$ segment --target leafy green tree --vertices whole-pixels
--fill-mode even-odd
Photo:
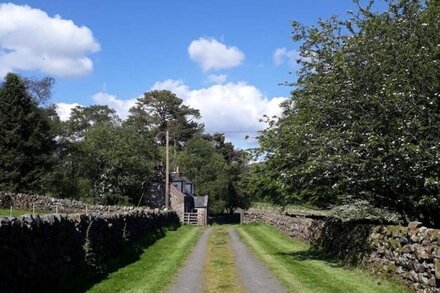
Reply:
[[[188,177],[195,183],[197,194],[202,195],[209,195],[209,207],[211,212],[216,213],[221,213],[225,211],[229,213],[233,213],[237,207],[247,208],[249,205],[248,196],[243,191],[239,185],[239,168],[238,161],[229,162],[225,159],[224,154],[217,149],[220,146],[206,139],[211,136],[205,136],[205,138],[199,137],[194,138],[188,141],[183,150],[178,155],[178,164],[184,174]],[[224,141],[224,136],[217,134],[217,139]]]
[[[196,191],[198,195],[209,195],[209,207],[211,212],[220,213],[224,211],[226,202],[229,181],[228,174],[229,168],[221,155],[217,153],[212,145],[208,141],[201,138],[193,138],[187,142],[182,152],[178,153],[178,164],[180,167],[183,174],[192,180],[196,187]]]
[[[50,170],[52,159],[51,155],[54,148],[54,141],[49,127],[49,123],[46,116],[27,93],[22,79],[16,74],[9,73],[5,78],[5,80],[0,89],[0,189],[16,192],[20,191],[39,191],[43,189],[41,182],[46,172]]]
[[[227,142],[224,134],[219,133],[215,133],[212,135],[204,135],[204,139],[210,141],[217,153],[223,156],[224,159],[228,165],[229,169],[229,177],[228,190],[226,198],[225,208],[227,212],[232,214],[237,208],[247,209],[250,205],[250,194],[248,191],[248,187],[243,183],[244,177],[247,172],[249,160],[249,156],[247,152],[243,150],[237,150],[231,142]]]
[[[55,79],[48,76],[46,76],[40,79],[36,78],[22,77],[22,80],[26,89],[27,93],[33,100],[37,105],[43,104],[51,99],[53,85],[55,84]]]
[[[440,225],[437,214],[440,210],[440,156],[439,149],[440,113],[439,109],[440,75],[439,67],[440,53],[440,34],[440,3],[436,1],[402,1],[388,1],[388,10],[381,12],[373,12],[372,3],[351,13],[347,20],[342,21],[335,17],[311,27],[294,22],[293,40],[302,42],[299,62],[302,66],[290,100],[284,104],[284,117],[263,132],[261,138],[262,152],[268,157],[263,167],[263,174],[269,174],[274,181],[274,195],[286,202],[298,199],[310,201],[323,205],[358,198],[367,200],[375,205],[395,209],[408,219],[418,218],[431,225]]]
[[[144,94],[144,97],[138,99],[136,105],[130,109],[131,116],[128,118],[131,120],[137,120],[144,124],[146,128],[151,130],[155,138],[159,141],[161,145],[165,145],[165,132],[169,128],[171,138],[178,142],[183,142],[187,141],[197,133],[201,133],[203,129],[203,124],[199,124],[195,120],[200,118],[200,114],[199,110],[194,109],[182,104],[182,99],[178,98],[175,94],[167,90],[153,90]]]
[[[51,174],[51,193],[60,197],[71,197],[102,204],[137,204],[139,199],[143,192],[143,188],[152,172],[154,166],[158,160],[158,151],[149,132],[141,131],[130,123],[116,124],[109,122],[97,122],[87,128],[80,140],[65,139],[63,143],[59,145],[59,149],[57,153],[58,163],[55,169]]]
[[[60,120],[52,108],[47,108],[46,111],[50,117],[52,131],[56,134],[57,140],[57,146],[54,158],[56,163],[52,172],[48,174],[46,179],[48,188],[48,192],[54,196],[80,199],[93,199],[92,178],[85,175],[90,167],[84,158],[88,155],[81,149],[86,132],[95,125],[101,123],[116,126],[120,124],[120,120],[115,111],[104,105],[93,105],[86,107],[78,106],[73,109],[68,121],[64,122]]]
[[[92,126],[98,123],[103,123],[116,124],[120,123],[120,119],[117,114],[115,110],[110,108],[106,105],[92,105],[87,107],[77,106],[72,109],[67,125],[70,134],[79,137],[83,136],[85,131]]]
[[[215,133],[213,134],[207,134],[203,135],[203,138],[211,142],[217,152],[222,155],[227,162],[230,163],[237,161],[238,161],[241,156],[241,151],[236,150],[231,142],[227,142],[225,137],[224,134],[220,133]]]
[[[250,200],[257,202],[262,202],[271,201],[279,205],[286,205],[286,204],[294,201],[291,193],[288,198],[284,198],[282,193],[283,189],[279,186],[280,182],[279,178],[274,176],[276,173],[274,167],[276,167],[267,165],[273,162],[273,160],[266,160],[268,161],[251,164],[242,174],[240,184],[249,195]]]
[[[143,185],[148,178],[152,173],[154,163],[157,159],[157,149],[153,141],[152,136],[147,133],[141,135],[135,128],[128,124],[124,124],[120,126],[104,123],[97,123],[86,132],[83,143],[81,142],[80,149],[84,157],[83,168],[83,176],[91,181],[93,193],[101,202],[109,204],[114,204],[123,202],[136,204],[143,191]]]

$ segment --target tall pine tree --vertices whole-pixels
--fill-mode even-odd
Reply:
[[[50,167],[51,163],[51,155],[54,148],[54,143],[47,118],[27,93],[22,79],[16,74],[9,73],[0,89],[0,190],[5,190],[15,192],[41,191],[43,189],[41,185],[43,178]]]

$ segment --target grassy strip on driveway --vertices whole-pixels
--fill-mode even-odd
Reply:
[[[244,292],[244,287],[240,284],[236,265],[232,248],[230,242],[230,237],[228,231],[228,226],[213,226],[208,242],[208,251],[204,274],[204,283],[205,291],[210,293],[223,292],[233,293],[238,292]]]
[[[144,251],[139,260],[112,273],[103,281],[93,286],[88,292],[160,292],[164,290],[175,277],[180,267],[183,263],[190,251],[197,241],[200,236],[202,229],[190,226],[184,226],[175,231],[168,231],[166,235]]]
[[[289,238],[273,228],[262,224],[252,224],[239,226],[235,228],[241,238],[251,249],[268,267],[273,272],[290,292],[406,292],[405,288],[386,281],[379,281],[370,275],[355,268],[344,268],[335,260],[331,260],[314,251],[305,243]]]

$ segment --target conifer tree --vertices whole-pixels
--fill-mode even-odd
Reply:
[[[22,79],[16,74],[9,73],[5,78],[4,82],[0,88],[0,190],[6,190],[14,192],[33,191],[40,191],[42,180],[51,164],[51,155],[54,145],[53,139],[48,122],[46,117],[27,93]]]

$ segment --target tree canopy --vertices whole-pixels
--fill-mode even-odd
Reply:
[[[144,93],[144,97],[138,99],[135,106],[130,109],[131,116],[130,119],[135,120],[140,120],[147,128],[151,130],[155,138],[163,145],[165,145],[165,132],[168,129],[173,140],[180,142],[184,142],[203,130],[203,124],[199,124],[195,120],[200,118],[200,114],[199,110],[191,108],[183,103],[182,99],[178,98],[175,94],[167,90],[155,90]]]
[[[158,154],[151,135],[140,135],[136,129],[129,125],[124,124],[121,126],[98,123],[87,132],[82,143],[81,141],[80,149],[83,155],[82,160],[84,163],[85,171],[84,175],[91,180],[94,196],[100,198],[102,202],[109,204],[119,203],[124,202],[137,203],[143,192],[142,187],[146,180],[152,173],[153,167],[158,158]]]
[[[5,78],[5,80],[0,89],[0,188],[6,190],[17,192],[18,191],[41,191],[43,188],[42,183],[42,179],[50,169],[53,162],[51,155],[55,145],[47,117],[42,110],[37,107],[36,103],[27,92],[23,81],[18,75],[10,73]]]
[[[438,134],[440,130],[440,34],[440,3],[436,1],[388,1],[388,10],[381,12],[374,12],[371,4],[350,13],[345,21],[332,16],[329,20],[320,20],[316,25],[308,27],[293,21],[293,40],[301,42],[299,62],[301,66],[290,99],[283,104],[284,116],[263,132],[260,138],[261,148],[267,159],[257,168],[260,175],[253,178],[254,182],[269,188],[273,199],[278,202],[307,201],[322,205],[328,205],[357,198],[365,199],[374,204],[397,210],[408,219],[418,218],[432,224],[440,224],[438,216],[440,209],[440,138]]]
[[[98,123],[103,123],[116,124],[120,122],[120,119],[117,114],[115,110],[110,108],[106,105],[92,105],[87,107],[77,106],[72,109],[68,122],[67,126],[70,134],[79,137],[84,136],[84,132],[92,126]]]
[[[211,212],[218,213],[226,212],[233,213],[237,207],[246,208],[249,206],[250,199],[249,195],[242,190],[239,184],[240,180],[239,176],[241,170],[245,165],[245,158],[228,161],[227,158],[232,158],[232,151],[225,155],[224,149],[221,148],[217,141],[224,141],[224,136],[220,134],[216,134],[213,136],[195,137],[187,142],[182,151],[178,154],[177,163],[183,173],[195,183],[196,189],[198,195],[209,195],[209,207]],[[239,156],[240,151],[235,151],[237,159]],[[209,140],[214,137],[216,140]]]

